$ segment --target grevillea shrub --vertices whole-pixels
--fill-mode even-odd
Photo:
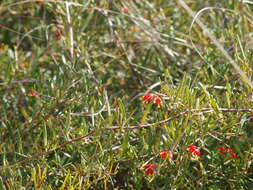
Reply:
[[[101,189],[166,190],[170,189],[187,190],[221,190],[226,189],[251,190],[253,186],[252,143],[253,136],[252,61],[252,40],[253,6],[250,0],[196,0],[87,0],[5,0],[0,3],[0,189],[53,189],[84,190]]]

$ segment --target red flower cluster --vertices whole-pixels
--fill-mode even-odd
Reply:
[[[145,175],[150,176],[154,174],[155,166],[156,168],[155,164],[151,164],[149,163],[150,164],[146,164],[142,167],[145,169]],[[172,152],[170,151],[163,151],[159,153],[160,158],[163,160],[164,160],[168,158],[170,160],[172,160]]]
[[[166,151],[162,151],[162,153],[161,151],[159,155],[162,160],[165,160],[167,158],[170,160],[172,160],[172,152],[168,151],[170,152]]]
[[[145,173],[148,177],[149,176],[153,175],[155,167],[155,165],[153,164],[147,164],[143,167],[145,168]]]
[[[216,148],[220,151],[219,154],[224,155],[227,153],[229,153],[232,158],[237,159],[237,155],[235,154],[231,148],[219,147]]]
[[[200,151],[199,147],[193,145],[189,145],[187,148],[191,155],[195,157],[196,159],[200,157],[201,154]],[[229,153],[232,158],[237,159],[237,155],[234,153],[232,149],[228,147],[229,148],[224,147],[220,146],[222,147],[218,147],[216,148],[220,151],[219,154],[224,155],[228,153]],[[148,163],[150,164],[146,164],[142,167],[145,169],[145,175],[150,176],[154,174],[155,168],[156,167],[155,164]],[[173,155],[171,151],[161,151],[159,154],[160,158],[163,160],[167,159],[172,160]]]
[[[147,103],[145,104],[154,103],[157,107],[161,107],[160,106],[162,103],[162,99],[159,97],[153,94],[149,94],[151,93],[147,94],[146,94],[139,99],[142,100],[142,103]]]
[[[192,155],[196,157],[200,157],[200,151],[197,147],[193,145],[189,145],[187,149]]]
[[[27,95],[32,96],[37,96],[39,94],[35,91],[31,91],[27,93]]]

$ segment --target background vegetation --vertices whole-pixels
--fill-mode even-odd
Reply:
[[[252,87],[243,79],[217,47],[207,30],[202,30],[196,21],[200,19],[248,78],[252,82],[253,12],[253,2],[243,0],[233,0],[219,1],[211,0],[185,1],[192,11],[200,13],[195,19],[186,10],[181,0],[74,0],[70,1],[50,0],[29,0],[23,1],[5,0],[0,3],[0,164],[0,189],[216,189],[251,189],[253,185],[252,145],[253,137]],[[140,98],[147,93],[151,93],[163,100],[159,109],[154,103],[143,104]],[[199,157],[189,151],[189,145],[194,145],[200,153]],[[161,159],[160,152],[172,153],[172,158]],[[151,173],[147,171],[147,164],[154,164]],[[231,152],[222,151],[217,148],[222,147]]]

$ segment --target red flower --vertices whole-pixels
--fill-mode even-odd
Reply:
[[[166,159],[166,158],[168,154],[168,152],[163,152],[165,151],[161,152],[159,153],[161,154],[159,154],[162,160]]]
[[[39,94],[37,92],[33,91],[29,92],[28,91],[27,95],[32,96],[37,96]]]
[[[122,7],[121,10],[123,12],[128,12],[129,10],[129,8],[127,7]]]
[[[146,94],[139,99],[142,100],[142,103],[146,103],[148,104],[152,102],[158,107],[160,107],[160,106],[162,103],[162,99],[159,97],[153,94],[149,93],[150,94]]]
[[[199,149],[195,146],[193,145],[189,145],[187,149],[193,156],[200,157],[200,153]]]
[[[219,154],[223,155],[227,153],[227,150],[223,147],[217,147],[218,150],[220,150]]]
[[[61,30],[56,30],[55,32],[54,30],[54,35],[57,40],[61,40],[62,39],[62,35],[60,31]]]
[[[231,148],[227,148],[227,149],[224,147],[219,147],[216,149],[220,150],[219,154],[226,155],[224,154],[229,153],[232,158],[237,159],[237,155],[235,154]]]
[[[145,170],[145,174],[149,176],[152,175],[153,175],[155,167],[155,165],[153,164],[147,164],[144,166]]]
[[[172,153],[167,151],[161,151],[163,152],[159,152],[161,153],[159,154],[162,160],[166,160],[164,159],[169,158],[171,161],[172,157]]]
[[[154,98],[154,104],[156,104],[159,108],[162,103],[162,99],[160,97],[156,96]]]
[[[152,94],[146,94],[140,98],[143,102],[144,103],[149,103],[153,101],[154,97],[154,95]]]
[[[235,154],[231,148],[227,148],[227,152],[231,155],[232,158],[237,159],[237,155]]]

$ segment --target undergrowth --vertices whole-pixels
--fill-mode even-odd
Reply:
[[[125,0],[119,1],[99,0],[74,0],[70,1],[50,0],[32,0],[24,1],[6,0],[0,3],[0,176],[0,189],[162,189],[250,189],[253,185],[252,147],[253,137],[252,105],[253,99],[251,82],[253,74],[252,55],[253,4],[249,1],[232,0],[222,1],[185,1],[189,9],[198,14],[190,15],[182,0],[173,1],[157,0]],[[216,39],[225,51],[241,70],[241,74],[216,44]],[[200,20],[209,31],[201,29]]]

